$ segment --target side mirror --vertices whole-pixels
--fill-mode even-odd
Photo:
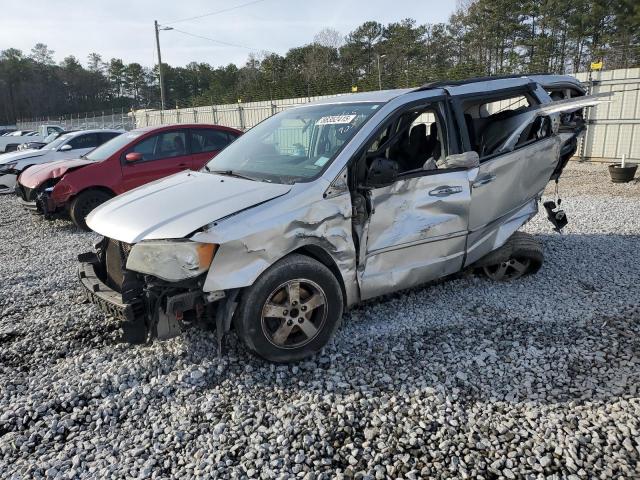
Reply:
[[[128,162],[134,162],[139,161],[143,159],[143,157],[142,153],[136,152],[131,152],[127,154],[126,153],[125,160]]]
[[[445,160],[445,164],[446,168],[474,168],[479,166],[479,156],[477,152],[473,151],[468,151],[459,154],[455,154],[447,156]]]
[[[65,144],[59,148],[59,151],[68,151],[72,150],[73,147],[69,144]]]
[[[366,182],[367,186],[377,188],[390,185],[395,182],[398,175],[398,165],[395,161],[382,157],[374,157],[367,172]]]

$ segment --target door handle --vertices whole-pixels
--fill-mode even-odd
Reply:
[[[448,186],[440,186],[428,192],[430,196],[443,197],[451,195],[456,193],[460,193],[464,190],[459,186]]]
[[[189,167],[188,166],[188,164],[184,163],[180,163],[178,166],[181,168]]]
[[[492,174],[488,174],[480,177],[472,184],[473,187],[477,187],[488,184],[495,180],[496,176]]]

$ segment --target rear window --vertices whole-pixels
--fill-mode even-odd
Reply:
[[[191,131],[191,149],[194,154],[206,152],[212,152],[221,150],[224,148],[236,138],[230,136],[226,131],[211,129],[195,129]]]

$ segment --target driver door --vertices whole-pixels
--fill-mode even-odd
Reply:
[[[149,182],[192,168],[192,157],[188,150],[188,132],[185,128],[178,130],[169,130],[144,138],[122,154],[122,191],[127,191]],[[128,162],[124,159],[127,153],[133,152],[142,153],[143,159],[135,162]]]
[[[364,260],[360,262],[359,279],[362,300],[393,291],[418,285],[459,271],[463,264],[468,226],[468,217],[471,195],[468,169],[439,167],[435,169],[420,168],[400,173],[394,184],[368,190],[371,212],[364,237],[365,243]],[[410,141],[420,140],[418,136],[412,134],[413,127],[434,134],[434,128],[418,127],[417,120],[422,119],[422,123],[437,122],[440,147],[444,158],[448,152],[445,117],[447,111],[445,105],[440,103],[422,107],[425,111],[413,122],[407,131]],[[396,136],[398,142],[385,150],[387,158],[400,163],[416,166],[429,159],[430,152],[423,153],[420,161],[408,158],[400,143],[406,142],[407,134],[398,131],[397,125],[391,129],[396,132],[391,135],[386,130],[380,133],[380,138]],[[378,139],[374,141],[382,144],[387,141]]]

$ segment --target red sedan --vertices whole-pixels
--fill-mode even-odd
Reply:
[[[125,133],[95,149],[79,159],[59,161],[31,167],[21,174],[15,189],[25,207],[41,212],[48,218],[61,214],[68,214],[78,227],[87,229],[85,218],[95,207],[117,195],[147,183],[187,169],[199,170],[215,155],[243,133],[238,130],[222,126],[199,124],[181,124],[169,126],[143,128]]]

